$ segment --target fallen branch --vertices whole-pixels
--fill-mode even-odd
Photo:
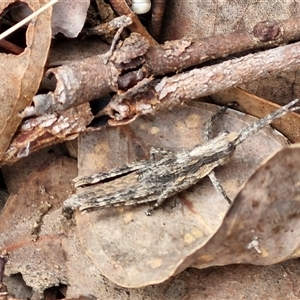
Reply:
[[[128,15],[132,19],[132,23],[128,26],[131,31],[134,32],[141,34],[142,36],[148,40],[149,44],[153,45],[157,44],[157,43],[141,23],[139,19],[134,12],[130,9],[125,0],[110,0],[110,2],[114,9],[118,14],[120,16],[124,15]]]
[[[286,72],[299,69],[300,63],[300,42],[297,43],[281,47],[254,54],[250,54],[243,57],[231,60],[218,64],[193,70],[185,73],[175,75],[171,77],[165,77],[158,83],[154,81],[147,84],[147,88],[132,94],[130,90],[125,93],[114,96],[112,100],[106,108],[106,112],[112,119],[108,124],[115,125],[127,123],[132,119],[136,119],[137,115],[152,114],[163,109],[169,109],[183,102],[205,96],[236,86],[240,84],[249,82],[284,71]],[[129,97],[130,92],[130,101],[128,101]]]
[[[133,33],[130,37],[125,40],[119,48],[114,51],[112,57],[108,57],[107,54],[99,55],[66,65],[48,70],[46,76],[50,78],[54,76],[56,80],[56,87],[54,91],[47,94],[40,94],[33,97],[34,106],[27,107],[21,114],[23,118],[34,115],[41,115],[47,113],[52,113],[66,110],[106,95],[112,92],[117,92],[119,88],[118,83],[118,79],[122,72],[128,69],[141,67],[144,62],[143,56],[149,48],[147,40],[138,34]]]
[[[267,21],[258,23],[254,28],[252,32],[242,31],[236,32],[204,38],[198,41],[183,40],[169,41],[162,45],[151,46],[146,54],[145,66],[149,74],[156,75],[163,75],[171,73],[179,72],[183,70],[217,58],[220,58],[235,54],[257,49],[270,48],[293,41],[300,40],[300,18],[295,19],[290,19],[282,21]]]
[[[79,135],[77,134],[84,132],[89,123],[93,120],[93,115],[90,110],[90,105],[87,103],[77,107],[69,109],[61,114],[46,114],[42,116],[26,120],[20,128],[20,132],[18,132],[11,142],[2,159],[0,165],[2,166],[7,164],[11,164],[28,155],[36,151],[51,145],[74,139]]]
[[[24,117],[62,111],[108,94],[112,92],[122,93],[148,77],[162,75],[177,72],[216,58],[224,57],[229,55],[263,47],[269,47],[300,38],[300,19],[292,19],[280,22],[272,21],[258,23],[252,33],[240,32],[206,38],[196,42],[185,40],[179,40],[166,43],[162,45],[150,45],[148,40],[135,33],[121,43],[107,63],[107,54],[99,55],[71,64],[48,70],[47,77],[55,76],[57,83],[56,89],[46,95],[38,95],[33,98],[34,106],[27,108],[22,115]],[[227,80],[227,84],[218,82],[218,76],[214,79],[207,80],[207,72],[211,70],[218,73],[217,69],[224,68],[224,72],[229,74],[232,67],[230,61],[223,64],[216,65],[202,71],[197,70],[196,73],[204,74],[204,84],[209,84],[209,88],[204,92],[202,87],[196,97],[227,88],[247,81],[236,79],[234,84]],[[233,65],[237,64],[241,70],[240,77],[248,78],[247,82],[251,81],[262,76],[250,76],[246,61],[252,56],[245,56],[238,61],[234,60]],[[273,55],[277,56],[277,49],[272,52],[263,52],[257,56],[261,64],[257,63],[254,68],[263,70],[265,56],[271,60]],[[162,84],[167,81],[178,80],[177,76],[163,79]],[[283,71],[285,62],[282,62],[277,71]],[[132,118],[129,113],[121,119]],[[135,99],[128,98],[128,93],[119,97],[126,96],[131,102]],[[188,95],[178,95],[178,97],[186,99]],[[115,100],[111,107],[115,106],[119,100]],[[139,108],[136,113],[144,113]],[[191,76],[192,72],[187,74],[181,76]],[[276,72],[275,65],[271,72]],[[294,66],[290,65],[287,70]],[[285,47],[295,47],[291,45]],[[153,113],[155,110],[150,109]]]

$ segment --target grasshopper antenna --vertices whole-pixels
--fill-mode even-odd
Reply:
[[[299,106],[292,108],[291,107],[300,101],[298,100],[300,99],[296,99],[283,106],[277,110],[271,113],[251,124],[239,132],[237,138],[236,138],[233,143],[235,147],[236,146],[243,142],[243,141],[251,135],[258,132],[260,130],[274,121],[274,120],[283,116],[289,112],[295,111],[300,109],[300,106]]]

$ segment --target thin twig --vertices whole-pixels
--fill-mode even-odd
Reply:
[[[170,73],[177,73],[183,70],[203,63],[214,59],[221,58],[255,49],[269,48],[288,43],[292,41],[298,41],[300,38],[300,18],[294,18],[281,21],[271,20],[257,23],[251,32],[245,31],[241,31],[208,37],[194,41],[186,39],[169,41],[162,45],[152,45],[146,55],[146,65],[147,71],[152,75],[162,75]]]
[[[112,5],[114,10],[121,16],[122,15],[126,15],[130,16],[132,20],[132,24],[130,26],[129,24],[129,28],[132,32],[136,32],[140,34],[148,40],[149,44],[153,45],[157,44],[157,43],[154,38],[150,35],[144,26],[143,26],[138,18],[132,11],[127,4],[125,0],[110,0],[111,5]]]
[[[22,53],[24,50],[24,49],[8,41],[3,39],[4,40],[0,40],[0,47],[11,53],[18,55]]]
[[[152,10],[151,8],[152,13],[151,22],[149,31],[156,40],[158,40],[161,32],[162,23],[164,11],[165,10],[166,0],[152,0]]]

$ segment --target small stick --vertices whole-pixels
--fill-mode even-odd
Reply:
[[[0,40],[0,47],[8,51],[11,51],[9,52],[17,55],[21,54],[24,50],[24,49],[6,40]]]
[[[150,32],[155,39],[158,40],[160,36],[163,18],[163,15],[165,10],[166,0],[152,0],[152,14],[150,28]]]
[[[136,32],[140,34],[148,40],[149,44],[154,45],[158,44],[157,43],[154,39],[148,32],[142,24],[138,18],[129,7],[126,2],[125,0],[110,0],[110,2],[113,8],[120,16],[122,15],[126,15],[130,16],[132,20],[132,24],[128,26],[130,27],[129,28],[132,32]]]
[[[10,28],[2,33],[1,35],[0,33],[0,40],[3,39],[21,27],[27,23],[40,14],[48,8],[57,2],[59,1],[57,0],[51,0],[51,1],[36,11],[31,14],[27,17]]]

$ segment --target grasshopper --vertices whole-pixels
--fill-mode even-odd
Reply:
[[[79,187],[86,185],[91,185],[79,189],[77,194],[71,195],[64,203],[65,207],[77,208],[81,211],[93,208],[97,208],[124,205],[134,205],[156,201],[154,205],[145,212],[148,216],[168,198],[194,185],[202,178],[210,174],[215,168],[228,162],[238,145],[251,135],[256,133],[274,120],[283,116],[289,112],[299,109],[299,107],[293,107],[300,99],[296,99],[275,111],[240,130],[239,132],[223,132],[216,137],[199,146],[195,147],[189,151],[187,150],[176,152],[176,153],[154,149],[150,150],[151,159],[137,162],[117,168],[105,173],[101,173],[88,176],[74,178],[75,186]],[[161,159],[155,160],[154,154],[161,151],[164,155]]]

